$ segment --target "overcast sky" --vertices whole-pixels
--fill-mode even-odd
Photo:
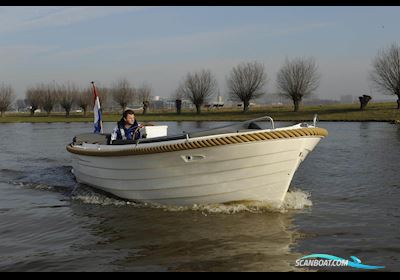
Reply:
[[[257,60],[265,65],[268,76],[267,93],[276,92],[275,80],[277,72],[286,58],[313,56],[316,60],[322,77],[317,97],[327,99],[338,99],[342,95],[350,94],[356,96],[371,93],[368,78],[372,60],[380,49],[400,40],[400,7],[205,7],[42,7],[8,7],[0,7],[0,81],[12,85],[19,97],[23,97],[27,87],[40,82],[58,82],[73,81],[82,86],[87,86],[93,80],[102,85],[108,86],[117,79],[126,77],[135,87],[144,82],[151,84],[155,95],[169,97],[187,72],[208,68],[216,75],[221,94],[226,93],[226,78],[231,68],[241,62]],[[377,93],[372,88],[372,94],[378,98],[386,97]]]

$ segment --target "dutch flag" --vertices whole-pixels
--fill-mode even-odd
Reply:
[[[99,98],[97,94],[94,82],[92,82],[93,87],[94,99],[94,110],[93,108],[94,114],[94,129],[95,127],[94,133],[103,133],[102,116],[102,115]]]

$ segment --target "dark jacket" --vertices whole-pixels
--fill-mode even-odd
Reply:
[[[141,137],[140,132],[138,128],[140,126],[140,122],[139,124],[135,118],[135,120],[134,124],[130,127],[129,128],[125,128],[125,120],[122,118],[117,124],[112,133],[111,138],[112,141],[117,139],[120,140],[136,140],[140,138]]]

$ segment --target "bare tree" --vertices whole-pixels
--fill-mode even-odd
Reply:
[[[128,80],[124,78],[119,80],[115,83],[113,84],[112,89],[112,95],[115,102],[121,107],[122,111],[126,111],[125,110],[130,102],[131,103],[134,99],[135,95],[135,90],[130,84]]]
[[[109,97],[111,93],[111,91],[108,87],[102,86],[100,87],[96,87],[98,96],[99,96],[99,100],[101,104],[102,112],[105,112],[105,108],[107,108],[108,107]]]
[[[371,96],[367,95],[362,95],[364,96],[359,96],[360,106],[360,110],[365,110],[366,107],[368,103],[372,98]]]
[[[94,99],[93,88],[94,87],[90,86],[83,89],[79,89],[76,96],[75,104],[81,108],[83,112],[83,116],[85,117],[87,116],[87,112],[94,106]],[[101,107],[103,112],[105,111],[104,109],[106,106],[108,100],[108,96],[110,91],[107,87],[100,87],[96,86],[96,91],[99,97],[100,103],[101,103]]]
[[[43,102],[43,96],[41,93],[41,91],[40,86],[32,86],[34,87],[29,87],[26,92],[26,102],[29,107],[30,107],[30,115],[33,116],[36,110],[40,108],[42,106]]]
[[[317,71],[317,66],[314,58],[296,58],[290,61],[286,59],[285,63],[279,71],[277,75],[277,87],[280,95],[287,98],[292,99],[294,106],[294,110],[296,113],[299,109],[299,106],[303,98],[309,95],[319,87],[320,76]]]
[[[229,77],[227,81],[229,92],[230,97],[234,100],[238,100],[242,101],[244,105],[243,110],[244,112],[248,111],[251,100],[261,97],[264,93],[263,88],[267,81],[267,76],[264,70],[264,66],[262,64],[255,62],[242,63],[232,69]]]
[[[176,111],[178,115],[181,114],[182,104],[182,100],[184,96],[184,93],[182,91],[182,87],[180,86],[171,95],[172,98],[175,99],[175,105]]]
[[[397,95],[397,109],[400,109],[400,46],[396,43],[392,43],[391,46],[386,49],[383,49],[379,51],[373,62],[373,70],[370,75],[371,80],[379,91],[385,94],[393,95]]]
[[[144,83],[141,87],[136,89],[136,94],[139,101],[139,102],[143,104],[143,114],[146,114],[148,110],[150,99],[151,99],[152,89],[150,85],[146,83]]]
[[[48,85],[42,84],[41,83],[38,87],[39,92],[42,96],[42,106],[45,111],[46,111],[47,115],[48,117],[56,104],[57,104],[58,100],[58,96],[57,91],[55,85],[47,84]]]
[[[188,73],[184,81],[179,87],[177,91],[182,93],[195,105],[197,114],[201,114],[201,107],[215,92],[217,88],[217,83],[216,79],[212,74],[210,70],[203,70],[193,73]]]
[[[81,108],[83,112],[83,116],[86,117],[88,109],[92,106],[94,102],[93,91],[91,87],[87,87],[87,88],[80,90],[76,96],[76,105],[80,107]]]
[[[64,84],[57,86],[57,91],[59,96],[59,100],[61,107],[65,110],[67,119],[70,115],[70,112],[74,103],[79,92],[79,88],[74,84],[69,82],[66,84]]]
[[[15,98],[14,92],[13,88],[9,85],[1,84],[0,87],[0,111],[1,117],[4,117],[4,114],[9,108],[13,102]]]
[[[16,105],[18,112],[22,110],[26,109],[27,105],[26,104],[26,100],[22,99],[18,99],[17,101],[16,99]]]

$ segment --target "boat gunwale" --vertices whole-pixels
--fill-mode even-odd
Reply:
[[[326,129],[318,127],[307,127],[293,128],[289,127],[270,130],[259,130],[247,132],[243,132],[205,136],[193,138],[178,140],[169,143],[157,142],[162,145],[149,146],[150,143],[142,144],[146,146],[132,144],[129,149],[118,149],[100,150],[100,145],[94,145],[89,149],[81,145],[68,144],[66,148],[68,152],[75,154],[88,156],[105,157],[125,156],[162,153],[197,149],[201,148],[214,147],[225,145],[232,145],[246,143],[275,140],[312,137],[318,137],[322,138],[327,136],[328,132]]]

